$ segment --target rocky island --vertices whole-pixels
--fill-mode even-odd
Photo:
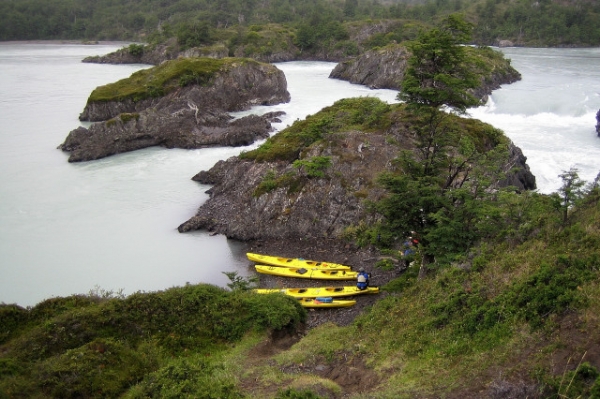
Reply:
[[[342,237],[352,226],[373,224],[378,220],[368,209],[367,203],[381,199],[387,193],[376,181],[380,174],[397,170],[395,159],[402,150],[415,150],[414,125],[403,105],[389,105],[373,98],[341,100],[304,121],[300,121],[271,138],[256,150],[219,162],[211,170],[199,172],[193,179],[202,183],[215,185],[209,190],[210,198],[199,209],[197,215],[179,226],[179,232],[201,229],[212,231],[239,240],[264,240]],[[498,186],[513,186],[520,190],[535,189],[535,178],[531,173],[522,152],[497,130],[478,121],[447,115],[464,131],[477,136],[481,143],[480,152],[486,152],[504,146],[504,160],[501,167],[506,171],[506,178],[497,182]]]
[[[211,146],[234,146],[249,145],[259,138],[267,138],[271,130],[271,123],[279,115],[270,113],[262,116],[252,115],[234,120],[229,112],[244,110],[254,105],[271,105],[290,101],[285,74],[274,66],[247,59],[229,58],[218,59],[202,58],[185,58],[165,62],[159,66],[136,72],[131,77],[112,84],[99,87],[92,92],[79,120],[96,122],[89,128],[80,127],[70,132],[59,148],[70,153],[69,162],[86,161],[120,153],[153,146],[190,149]]]
[[[330,78],[345,80],[352,83],[364,85],[373,88],[399,90],[410,53],[403,45],[393,44],[383,47],[367,51],[360,55],[337,64],[330,74]],[[492,91],[498,89],[501,85],[513,83],[521,79],[520,73],[511,66],[509,61],[499,52],[487,47],[465,47],[473,69],[481,76],[481,84],[471,92],[477,97],[485,101]]]

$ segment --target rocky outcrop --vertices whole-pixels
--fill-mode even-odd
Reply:
[[[226,114],[214,115],[205,115],[197,119],[193,109],[184,109],[176,116],[159,109],[138,114],[122,114],[108,121],[94,124],[89,129],[80,127],[70,132],[64,143],[59,148],[70,153],[69,162],[89,161],[120,153],[132,151],[153,146],[172,148],[192,149],[213,146],[248,146],[258,139],[268,138],[272,129],[271,122],[276,114],[261,116],[252,115],[233,120]]]
[[[596,125],[596,131],[599,137],[600,137],[600,110],[599,110],[596,115],[597,124]]]
[[[381,173],[395,170],[396,165],[393,161],[403,149],[411,148],[412,137],[400,117],[397,122],[386,131],[372,132],[353,131],[333,134],[327,138],[327,143],[310,147],[302,151],[302,160],[317,157],[330,157],[331,163],[324,178],[311,177],[291,162],[257,162],[234,157],[224,161],[220,161],[209,170],[198,173],[193,179],[201,183],[214,185],[209,191],[210,197],[199,209],[196,215],[177,227],[180,232],[202,229],[225,235],[230,238],[245,240],[297,239],[314,238],[340,238],[350,226],[370,225],[377,221],[378,216],[367,211],[366,203],[380,200],[385,194],[384,189],[375,182]],[[498,185],[514,185],[520,190],[535,189],[535,180],[520,149],[512,144],[504,169],[508,178]],[[261,189],[266,181],[270,181],[270,190]]]
[[[495,41],[495,45],[502,48],[507,47],[513,47],[516,45],[511,41],[509,40],[499,39]]]
[[[328,77],[348,81],[352,83],[365,85],[373,88],[399,90],[410,55],[406,48],[400,45],[391,45],[383,48],[367,51],[356,58],[339,63],[332,71]],[[499,88],[502,84],[508,84],[520,80],[521,76],[518,71],[511,67],[509,61],[503,59],[500,54],[482,52],[478,56],[483,59],[488,59],[496,64],[490,68],[490,72],[480,71],[482,82],[479,88],[473,90],[473,94],[478,98],[485,101],[492,91]],[[473,52],[480,51],[477,49],[468,49]]]
[[[350,132],[331,139],[331,147],[323,150],[313,149],[307,156],[332,156],[332,164],[325,179],[310,178],[291,164],[284,162],[266,162],[262,163],[242,160],[236,157],[218,163],[208,171],[199,173],[193,179],[205,184],[215,184],[209,191],[210,197],[191,219],[179,226],[179,232],[201,229],[213,231],[238,240],[338,237],[347,226],[357,223],[366,217],[364,199],[378,200],[384,190],[370,186],[374,173],[385,170],[390,166],[390,162],[397,154],[395,146],[386,145],[385,136],[359,132]],[[284,187],[259,195],[255,192],[268,173],[273,173],[277,176],[294,176],[296,191]]]
[[[345,80],[352,83],[364,85],[378,89],[388,89],[399,90],[401,81],[403,78],[409,55],[405,47],[397,46],[388,46],[382,49],[368,51],[356,58],[337,64],[330,74],[330,78]]]
[[[270,123],[280,115],[271,113],[263,116],[253,115],[234,120],[228,113],[243,110],[257,104],[270,105],[290,101],[285,75],[275,66],[253,62],[228,62],[211,80],[209,84],[192,84],[178,88],[161,97],[136,100],[130,98],[119,101],[89,101],[80,117],[80,120],[99,121],[88,128],[80,127],[70,132],[59,148],[70,153],[69,162],[85,161],[152,146],[163,146],[169,148],[199,148],[209,146],[233,146],[248,145],[260,138],[266,138],[272,130]]]
[[[527,163],[527,157],[523,154],[522,150],[511,142],[509,146],[509,152],[510,156],[509,161],[506,165],[506,172],[507,178],[499,184],[502,186],[511,186],[516,187],[518,191],[531,190],[537,189],[535,176],[531,172],[529,166]]]
[[[327,41],[319,45],[313,46],[309,49],[299,47],[296,40],[297,32],[294,28],[284,27],[277,24],[269,24],[245,31],[241,29],[236,36],[201,47],[183,48],[174,37],[163,43],[142,45],[136,44],[125,47],[107,55],[86,57],[83,62],[93,63],[130,64],[140,63],[154,65],[181,57],[198,57],[221,58],[229,56],[251,58],[262,62],[273,63],[302,60],[339,62],[363,51],[370,46],[369,42],[372,37],[403,30],[409,38],[417,32],[409,32],[417,27],[408,27],[402,28],[403,22],[396,19],[392,20],[379,20],[375,22],[351,24],[345,27],[348,38],[334,42]]]
[[[218,45],[199,48],[193,48],[180,51],[176,38],[172,38],[163,43],[155,45],[150,45],[134,44],[105,55],[99,56],[92,56],[84,58],[82,62],[87,63],[116,64],[139,64],[158,65],[166,61],[176,59],[181,57],[186,58],[193,57],[224,58],[228,56],[229,49],[223,45]]]

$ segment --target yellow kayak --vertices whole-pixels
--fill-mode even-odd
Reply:
[[[331,270],[315,268],[310,269],[304,268],[294,268],[273,266],[261,265],[255,265],[256,271],[260,273],[286,277],[328,280],[354,280],[357,278],[358,272],[346,270]]]
[[[355,286],[344,286],[342,287],[323,287],[293,288],[271,289],[255,289],[254,291],[260,294],[281,293],[298,298],[332,297],[341,297],[365,294],[375,294],[379,293],[379,287],[368,287],[364,290],[360,290]]]
[[[331,298],[298,298],[298,299],[303,307],[314,308],[327,308],[344,307],[348,307],[352,306],[356,304],[356,300],[334,300]]]
[[[301,259],[303,258],[290,258],[280,257],[250,253],[246,253],[247,257],[249,260],[259,264],[264,264],[274,266],[302,268],[321,268],[335,270],[350,270],[351,267],[345,265],[327,262],[323,262]]]

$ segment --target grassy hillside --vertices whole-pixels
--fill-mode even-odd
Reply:
[[[187,286],[154,293],[138,293],[125,298],[96,295],[49,299],[28,310],[14,305],[0,305],[2,353],[0,357],[0,397],[12,398],[61,397],[118,397],[127,393],[128,397],[168,396],[177,397],[181,394],[200,392],[210,380],[211,397],[241,397],[233,376],[223,375],[218,358],[244,336],[269,329],[294,328],[304,320],[305,313],[295,299],[282,296],[267,298],[241,291],[231,292],[209,285]]]

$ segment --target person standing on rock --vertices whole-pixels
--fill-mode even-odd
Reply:
[[[357,277],[357,288],[361,290],[365,290],[368,287],[369,283],[369,277],[368,273],[365,272],[364,268],[360,267]]]

